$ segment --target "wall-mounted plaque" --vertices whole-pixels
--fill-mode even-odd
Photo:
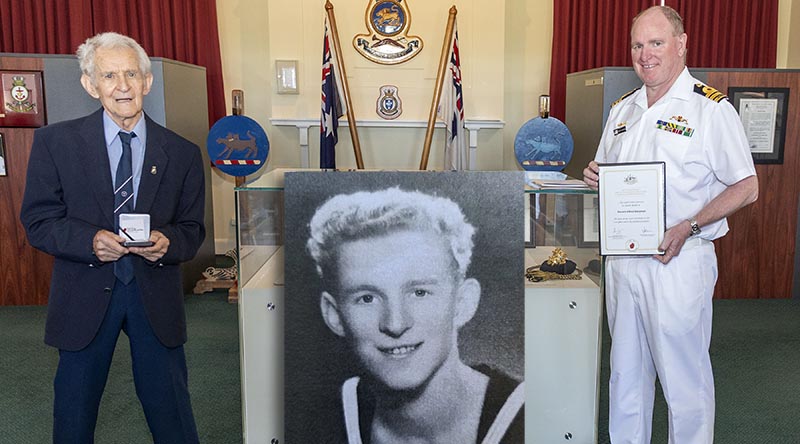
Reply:
[[[38,71],[0,71],[0,84],[2,88],[3,105],[0,111],[0,127],[40,127],[46,124],[42,80],[42,73]]]
[[[353,40],[354,47],[361,55],[374,62],[382,64],[396,64],[404,62],[416,56],[421,50],[424,44],[420,37],[407,35],[411,24],[411,16],[406,0],[370,0],[366,8],[365,19],[369,34],[356,34]]]
[[[398,93],[398,88],[393,85],[384,85],[380,87],[380,95],[376,104],[376,112],[382,119],[391,120],[398,118],[402,112],[402,103]]]

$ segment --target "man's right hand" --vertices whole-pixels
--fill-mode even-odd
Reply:
[[[583,180],[590,188],[594,190],[598,190],[599,182],[599,170],[598,165],[594,160],[589,162],[587,166],[583,171]]]
[[[100,230],[94,236],[92,245],[93,247],[93,252],[98,259],[103,262],[108,262],[115,261],[129,252],[127,248],[122,245],[125,239],[107,230]]]

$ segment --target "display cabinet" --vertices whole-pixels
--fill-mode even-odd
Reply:
[[[520,279],[525,281],[525,443],[597,443],[598,393],[602,311],[601,270],[598,248],[597,194],[587,189],[536,188],[531,181],[520,193],[524,198],[525,256],[525,268],[519,271]],[[236,190],[237,212],[237,243],[239,251],[239,304],[243,431],[245,443],[284,443],[283,428],[283,374],[285,297],[283,288],[284,256],[283,246],[284,228],[283,176],[288,170],[277,169]],[[576,264],[576,270],[568,275],[534,273],[533,268],[553,257],[556,247]]]

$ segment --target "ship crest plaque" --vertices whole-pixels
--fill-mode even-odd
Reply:
[[[370,0],[366,9],[365,20],[369,34],[357,34],[353,40],[354,48],[364,57],[374,62],[382,64],[397,64],[409,60],[418,54],[423,46],[423,40],[417,36],[408,35],[411,23],[411,16],[406,0]]]

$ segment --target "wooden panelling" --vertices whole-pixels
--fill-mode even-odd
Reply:
[[[711,72],[708,77],[708,84],[726,93],[729,87],[781,87],[790,89],[783,165],[756,165],[760,191],[758,201],[728,218],[731,230],[725,237],[716,242],[720,276],[716,287],[715,298],[790,298],[792,290],[797,227],[800,160],[800,72]]]
[[[35,249],[28,244],[23,227],[19,221],[19,213],[23,196],[28,159],[33,138],[34,128],[16,128],[0,127],[4,137],[7,177],[0,177],[0,305],[42,305],[47,303],[53,258]],[[0,57],[0,69],[9,70],[42,70],[41,58],[29,58]]]

